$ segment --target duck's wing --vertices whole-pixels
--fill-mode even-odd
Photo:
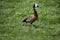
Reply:
[[[29,16],[26,20],[28,22],[32,22],[37,18],[33,16]]]
[[[29,16],[25,18],[24,18],[23,22],[31,22],[35,21],[36,17],[34,15],[30,15],[32,16]]]

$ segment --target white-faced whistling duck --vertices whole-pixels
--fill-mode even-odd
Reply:
[[[30,16],[26,17],[23,21],[24,22],[32,24],[33,22],[37,20],[38,17],[36,9],[38,6],[39,8],[38,4],[35,3],[33,6],[34,13]]]

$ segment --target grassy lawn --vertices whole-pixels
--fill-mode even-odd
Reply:
[[[33,0],[0,0],[0,40],[60,40],[60,1],[58,0],[35,0],[37,1]],[[34,27],[30,24],[22,25],[25,23],[22,22],[23,18],[27,16],[32,14],[33,12],[33,8],[32,7],[35,2],[39,4],[40,7],[41,5],[41,8],[37,8],[38,16],[38,18],[33,24],[37,26],[37,28]]]

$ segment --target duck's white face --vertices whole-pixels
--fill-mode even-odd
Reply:
[[[35,3],[35,8],[39,7],[38,4]]]

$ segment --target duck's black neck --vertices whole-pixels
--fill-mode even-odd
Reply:
[[[36,9],[34,8],[33,7],[34,12],[34,16],[38,16],[37,13]]]

